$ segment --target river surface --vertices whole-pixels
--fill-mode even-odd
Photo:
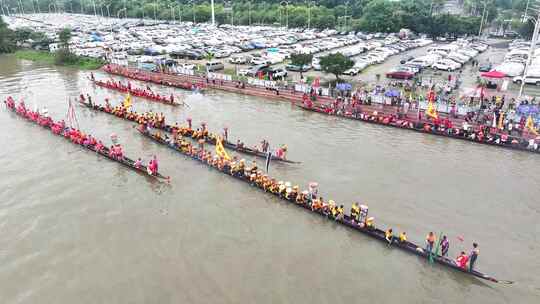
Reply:
[[[228,126],[231,139],[241,138],[246,144],[255,144],[266,138],[274,145],[287,143],[290,159],[302,161],[300,165],[271,163],[270,174],[305,188],[310,181],[319,181],[322,197],[346,204],[347,211],[352,201],[368,204],[377,225],[407,232],[410,240],[422,243],[427,231],[443,232],[450,237],[452,258],[462,250],[469,251],[474,240],[482,249],[476,268],[501,279],[517,281],[511,286],[488,283],[427,262],[287,204],[146,139],[133,130],[132,123],[76,106],[79,127],[110,143],[109,134],[116,133],[130,158],[159,155],[161,172],[172,177],[171,186],[163,185],[71,144],[1,108],[0,113],[0,294],[1,303],[426,303],[537,303],[540,298],[540,189],[540,156],[319,115],[292,108],[289,103],[218,92],[199,94],[175,90],[191,106],[174,108],[134,98],[134,109],[161,111],[172,121],[191,117],[195,125],[204,120],[213,131]],[[0,56],[0,96],[24,97],[28,105],[46,106],[52,118],[66,118],[68,99],[82,92],[95,96],[93,101],[101,103],[106,96],[116,105],[123,96],[91,85],[85,72],[36,64]],[[96,72],[96,78],[109,77]],[[171,88],[160,88],[166,94]]]

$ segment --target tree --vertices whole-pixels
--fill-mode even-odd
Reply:
[[[338,82],[340,81],[339,75],[340,75],[345,71],[353,67],[354,63],[352,60],[340,53],[330,54],[326,56],[320,58],[320,63],[322,71],[327,73],[331,73],[335,75]]]
[[[65,48],[67,48],[69,41],[70,40],[72,36],[71,29],[67,28],[65,28],[61,30],[58,35],[61,45]]]
[[[12,52],[15,48],[15,39],[13,31],[8,28],[6,24],[3,20],[1,16],[0,17],[0,53],[7,53]]]
[[[291,57],[291,64],[301,67],[300,71],[300,75],[302,79],[303,77],[302,68],[303,66],[311,64],[313,57],[313,55],[311,54],[305,54],[302,53],[298,54],[292,54]]]

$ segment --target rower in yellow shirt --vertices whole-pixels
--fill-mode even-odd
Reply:
[[[399,235],[399,242],[401,242],[402,243],[407,241],[407,239],[406,232],[401,232]]]

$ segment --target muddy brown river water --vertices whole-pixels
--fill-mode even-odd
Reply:
[[[80,128],[108,141],[110,133],[116,133],[130,158],[159,155],[161,172],[172,177],[171,186],[160,184],[58,138],[6,111],[2,104],[0,114],[0,303],[538,303],[540,296],[540,190],[540,156],[303,112],[287,103],[213,91],[200,94],[177,90],[190,106],[174,108],[133,98],[136,111],[154,110],[165,113],[169,120],[207,122],[212,131],[228,126],[231,138],[254,144],[268,138],[271,145],[288,144],[290,159],[302,161],[300,165],[271,163],[270,174],[305,187],[311,181],[318,181],[323,197],[345,204],[347,209],[354,200],[368,205],[377,225],[407,231],[410,240],[422,243],[427,231],[443,232],[451,238],[450,255],[454,257],[462,250],[469,251],[473,241],[479,242],[481,250],[477,268],[498,278],[517,281],[511,286],[491,284],[430,263],[291,206],[152,142],[133,131],[132,123],[76,106]],[[0,96],[24,97],[29,106],[46,106],[51,116],[59,119],[66,116],[68,99],[82,92],[92,94],[96,103],[108,96],[115,105],[123,96],[91,85],[85,72],[40,65],[4,56],[0,58]],[[171,88],[159,88],[169,95]],[[96,78],[109,77],[96,72]]]

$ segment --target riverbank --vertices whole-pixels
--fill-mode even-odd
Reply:
[[[57,54],[43,51],[29,50],[17,50],[14,54],[16,58],[21,59],[28,60],[50,64],[72,67],[78,68],[84,70],[93,70],[98,69],[106,63],[100,59],[90,58],[72,55],[75,60],[67,61],[63,60],[59,62],[57,59]]]

